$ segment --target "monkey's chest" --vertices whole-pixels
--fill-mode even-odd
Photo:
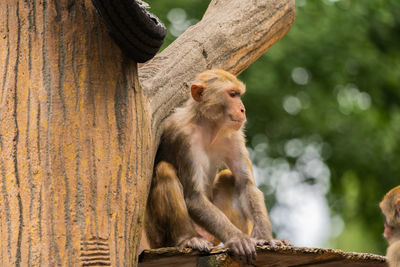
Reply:
[[[197,174],[195,175],[197,182],[204,191],[208,192],[212,186],[218,170],[220,168],[223,166],[223,160],[225,155],[224,150],[220,149],[219,143],[217,141],[213,146],[205,145],[201,142],[192,142],[191,147],[191,153],[195,168],[194,171]]]
[[[198,166],[202,169],[204,182],[209,186],[212,186],[213,183],[218,170],[219,169],[223,166],[222,156],[218,154],[206,153],[201,157],[200,163],[201,166]]]

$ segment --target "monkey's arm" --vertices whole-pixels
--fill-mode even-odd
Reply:
[[[219,239],[224,243],[226,247],[230,248],[235,254],[247,260],[245,260],[249,265],[256,257],[256,240],[243,233],[230,222],[223,212],[218,209],[215,205],[210,202],[204,193],[198,191],[193,193],[190,197],[185,200],[190,214],[193,220]]]
[[[263,194],[255,185],[253,174],[252,167],[247,150],[244,146],[243,147],[232,150],[229,156],[225,159],[225,163],[232,172],[235,179],[235,185],[239,193],[239,202],[243,211],[246,215],[253,223],[253,228],[251,236],[255,238],[270,241],[272,238],[272,233],[271,226]]]
[[[217,208],[213,203],[211,203],[204,193],[200,192],[193,192],[189,197],[185,199],[188,209],[190,215],[193,220],[219,239],[225,243],[229,239],[234,236],[240,236],[244,234],[235,226],[231,222],[225,215],[222,211]]]

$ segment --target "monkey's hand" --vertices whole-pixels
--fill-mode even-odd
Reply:
[[[191,237],[185,239],[180,242],[179,242],[178,246],[182,248],[190,248],[198,250],[202,252],[209,252],[211,249],[212,243],[211,243],[207,240],[205,238],[199,237]]]
[[[235,255],[239,257],[240,261],[241,261],[247,264],[251,264],[255,260],[257,255],[256,252],[256,240],[244,234],[243,235],[235,236],[229,239],[225,242],[225,246],[229,248]]]
[[[289,246],[293,246],[290,242],[289,240],[283,239],[270,239],[272,240],[257,239],[256,242],[257,245],[262,246],[267,245],[273,247]]]

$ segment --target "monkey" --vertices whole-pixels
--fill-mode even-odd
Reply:
[[[264,195],[255,185],[252,167],[245,144],[244,125],[246,121],[245,108],[241,99],[246,90],[245,85],[232,74],[220,69],[211,69],[198,74],[191,84],[191,98],[166,119],[164,129],[155,159],[154,170],[146,211],[146,231],[149,243],[152,248],[167,246],[189,247],[201,251],[209,251],[211,246],[220,241],[242,260],[249,263],[256,259],[256,245],[267,245],[276,246],[289,245],[287,241],[273,239],[270,221],[264,200]],[[197,226],[211,235],[200,234]],[[223,166],[228,167],[217,175],[217,171]],[[206,237],[212,235],[211,239]]]
[[[388,247],[386,256],[390,267],[400,267],[400,186],[397,186],[389,191],[384,197],[379,206],[385,218],[384,229],[384,236],[388,242],[389,246]]]

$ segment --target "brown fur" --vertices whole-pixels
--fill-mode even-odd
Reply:
[[[387,240],[389,244],[387,251],[387,256],[390,267],[400,267],[400,186],[397,186],[388,192],[380,203],[379,205],[381,210],[385,217],[385,223],[384,236]]]
[[[200,235],[198,235],[190,218],[188,212],[184,199],[182,186],[177,177],[176,171],[172,165],[162,160],[157,166],[155,171],[156,173],[153,179],[146,212],[146,226],[153,226],[151,227],[146,227],[146,232],[150,247],[154,248],[166,246],[189,246],[198,239],[197,245],[201,248],[205,248],[209,245],[207,241],[200,240]]]
[[[198,75],[192,85],[192,96],[183,107],[179,108],[167,120],[155,161],[156,166],[147,208],[146,227],[151,247],[172,246],[180,245],[206,251],[211,244],[196,231],[193,221],[220,240],[236,254],[244,258],[249,262],[255,258],[255,245],[260,244],[273,244],[270,224],[262,193],[255,185],[251,165],[245,143],[243,125],[246,119],[244,107],[240,97],[245,91],[244,85],[231,74],[222,70],[209,70]],[[216,171],[223,164],[230,168],[216,176]]]

